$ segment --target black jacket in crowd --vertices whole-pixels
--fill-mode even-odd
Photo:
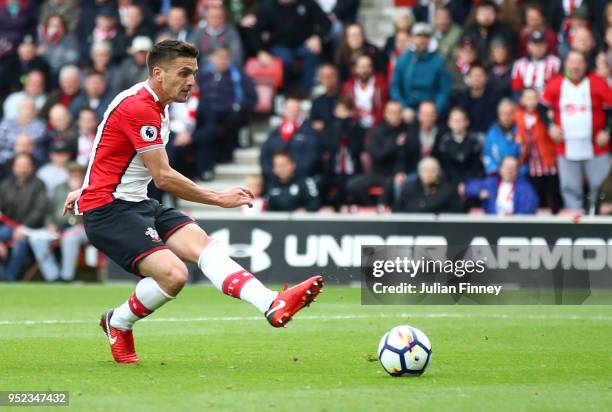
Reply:
[[[439,183],[431,190],[425,190],[419,178],[408,181],[394,201],[393,209],[395,212],[414,213],[463,213],[463,208],[462,203],[456,192],[455,186],[441,179]]]
[[[260,50],[265,48],[261,38],[263,33],[269,33],[268,45],[280,45],[290,47],[295,47],[304,43],[306,39],[316,34],[323,38],[328,34],[331,28],[331,21],[315,0],[297,0],[288,4],[281,4],[276,0],[264,0],[260,5],[257,15],[257,24],[251,35],[255,37],[252,42]]]
[[[312,178],[308,177],[304,178],[300,177],[294,177],[291,181],[284,183],[280,182],[277,178],[270,182],[267,188],[268,206],[268,211],[281,211],[292,212],[302,208],[308,211],[317,211],[320,206],[320,199],[316,183]]]
[[[481,159],[482,151],[482,144],[476,135],[469,131],[461,142],[454,140],[450,131],[448,131],[441,136],[434,148],[432,155],[439,161],[445,176],[450,182],[457,183],[462,182],[468,179],[481,177],[483,173],[483,167]]]
[[[324,173],[329,176],[337,175],[336,171],[338,166],[338,155],[344,144],[347,148],[354,166],[354,174],[361,173],[361,154],[364,149],[365,131],[354,119],[343,119],[335,118],[327,126],[324,130],[323,135],[324,164],[323,165]]]
[[[14,176],[7,176],[0,184],[0,212],[19,224],[32,228],[39,228],[44,225],[48,207],[48,201],[46,189],[44,183],[38,178],[34,176],[30,177],[22,186],[18,186]]]
[[[401,133],[408,133],[406,125],[402,124],[396,127],[392,127],[384,122],[373,129],[367,140],[366,146],[366,150],[370,155],[373,167],[373,172],[388,177],[394,176],[400,154],[400,148],[395,141]]]
[[[404,145],[400,146],[396,164],[396,173],[402,172],[408,175],[416,172],[418,164],[422,157],[422,147],[419,136],[420,130],[418,124],[415,123],[407,128],[407,138]],[[440,139],[444,131],[441,127],[438,127],[434,140],[434,144],[432,150]]]

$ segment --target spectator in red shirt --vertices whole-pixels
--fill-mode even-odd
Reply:
[[[368,129],[378,125],[382,121],[385,103],[388,101],[388,87],[384,76],[379,73],[375,73],[371,57],[367,55],[361,55],[355,62],[353,68],[353,76],[348,79],[344,84],[342,88],[342,94],[351,98],[353,101],[355,109],[355,116],[363,128]]]
[[[589,73],[586,57],[578,51],[570,51],[565,61],[565,75],[559,75],[551,80],[547,86],[542,98],[543,103],[552,109],[554,113],[553,122],[549,129],[550,137],[556,142],[561,190],[565,209],[582,209],[583,181],[585,174],[588,180],[590,204],[593,206],[598,187],[608,174],[610,167],[610,134],[605,130],[606,122],[605,110],[612,107],[612,93],[605,79],[593,73]]]

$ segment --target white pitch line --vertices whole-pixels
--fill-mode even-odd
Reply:
[[[423,318],[435,319],[440,318],[465,319],[475,319],[479,318],[486,319],[532,320],[566,320],[589,321],[612,321],[612,316],[599,315],[591,316],[569,315],[549,315],[495,314],[476,314],[442,313],[416,314],[401,313],[397,314],[366,314],[362,315],[356,314],[334,315],[310,315],[300,316],[299,319],[325,321],[363,319]],[[147,322],[169,323],[192,322],[224,322],[247,321],[261,321],[264,319],[260,316],[232,316],[228,317],[177,317],[155,318],[143,319]],[[45,319],[39,320],[0,320],[0,326],[27,325],[79,324],[92,324],[96,322],[95,319]]]

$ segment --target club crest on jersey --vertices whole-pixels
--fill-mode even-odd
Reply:
[[[150,227],[146,229],[145,234],[147,236],[151,237],[153,241],[157,242],[161,242],[161,239],[156,230],[151,227]]]
[[[149,142],[154,141],[157,137],[158,131],[156,127],[154,126],[149,125],[147,126],[143,126],[140,131],[141,137],[145,142]]]

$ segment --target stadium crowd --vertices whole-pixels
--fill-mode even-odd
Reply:
[[[0,3],[0,213],[0,278],[16,280],[30,245],[47,280],[72,279],[79,246],[85,241],[78,218],[61,218],[62,196],[81,182],[94,144],[96,129],[115,94],[147,78],[146,55],[154,43],[167,38],[193,42],[200,50],[198,88],[186,104],[173,104],[169,153],[173,166],[197,180],[213,181],[215,164],[231,162],[242,131],[248,130],[254,119],[274,114],[274,101],[283,101],[281,118],[261,148],[261,176],[250,176],[248,183],[258,195],[255,210],[314,211],[323,208],[344,211],[373,209],[425,213],[462,213],[478,211],[498,215],[573,212],[612,214],[612,176],[610,172],[610,111],[612,101],[612,3],[601,0],[522,1],[518,0],[416,0],[413,7],[396,8],[393,33],[381,48],[371,43],[358,19],[360,0],[7,0]],[[61,243],[61,269],[48,250],[51,243]]]

